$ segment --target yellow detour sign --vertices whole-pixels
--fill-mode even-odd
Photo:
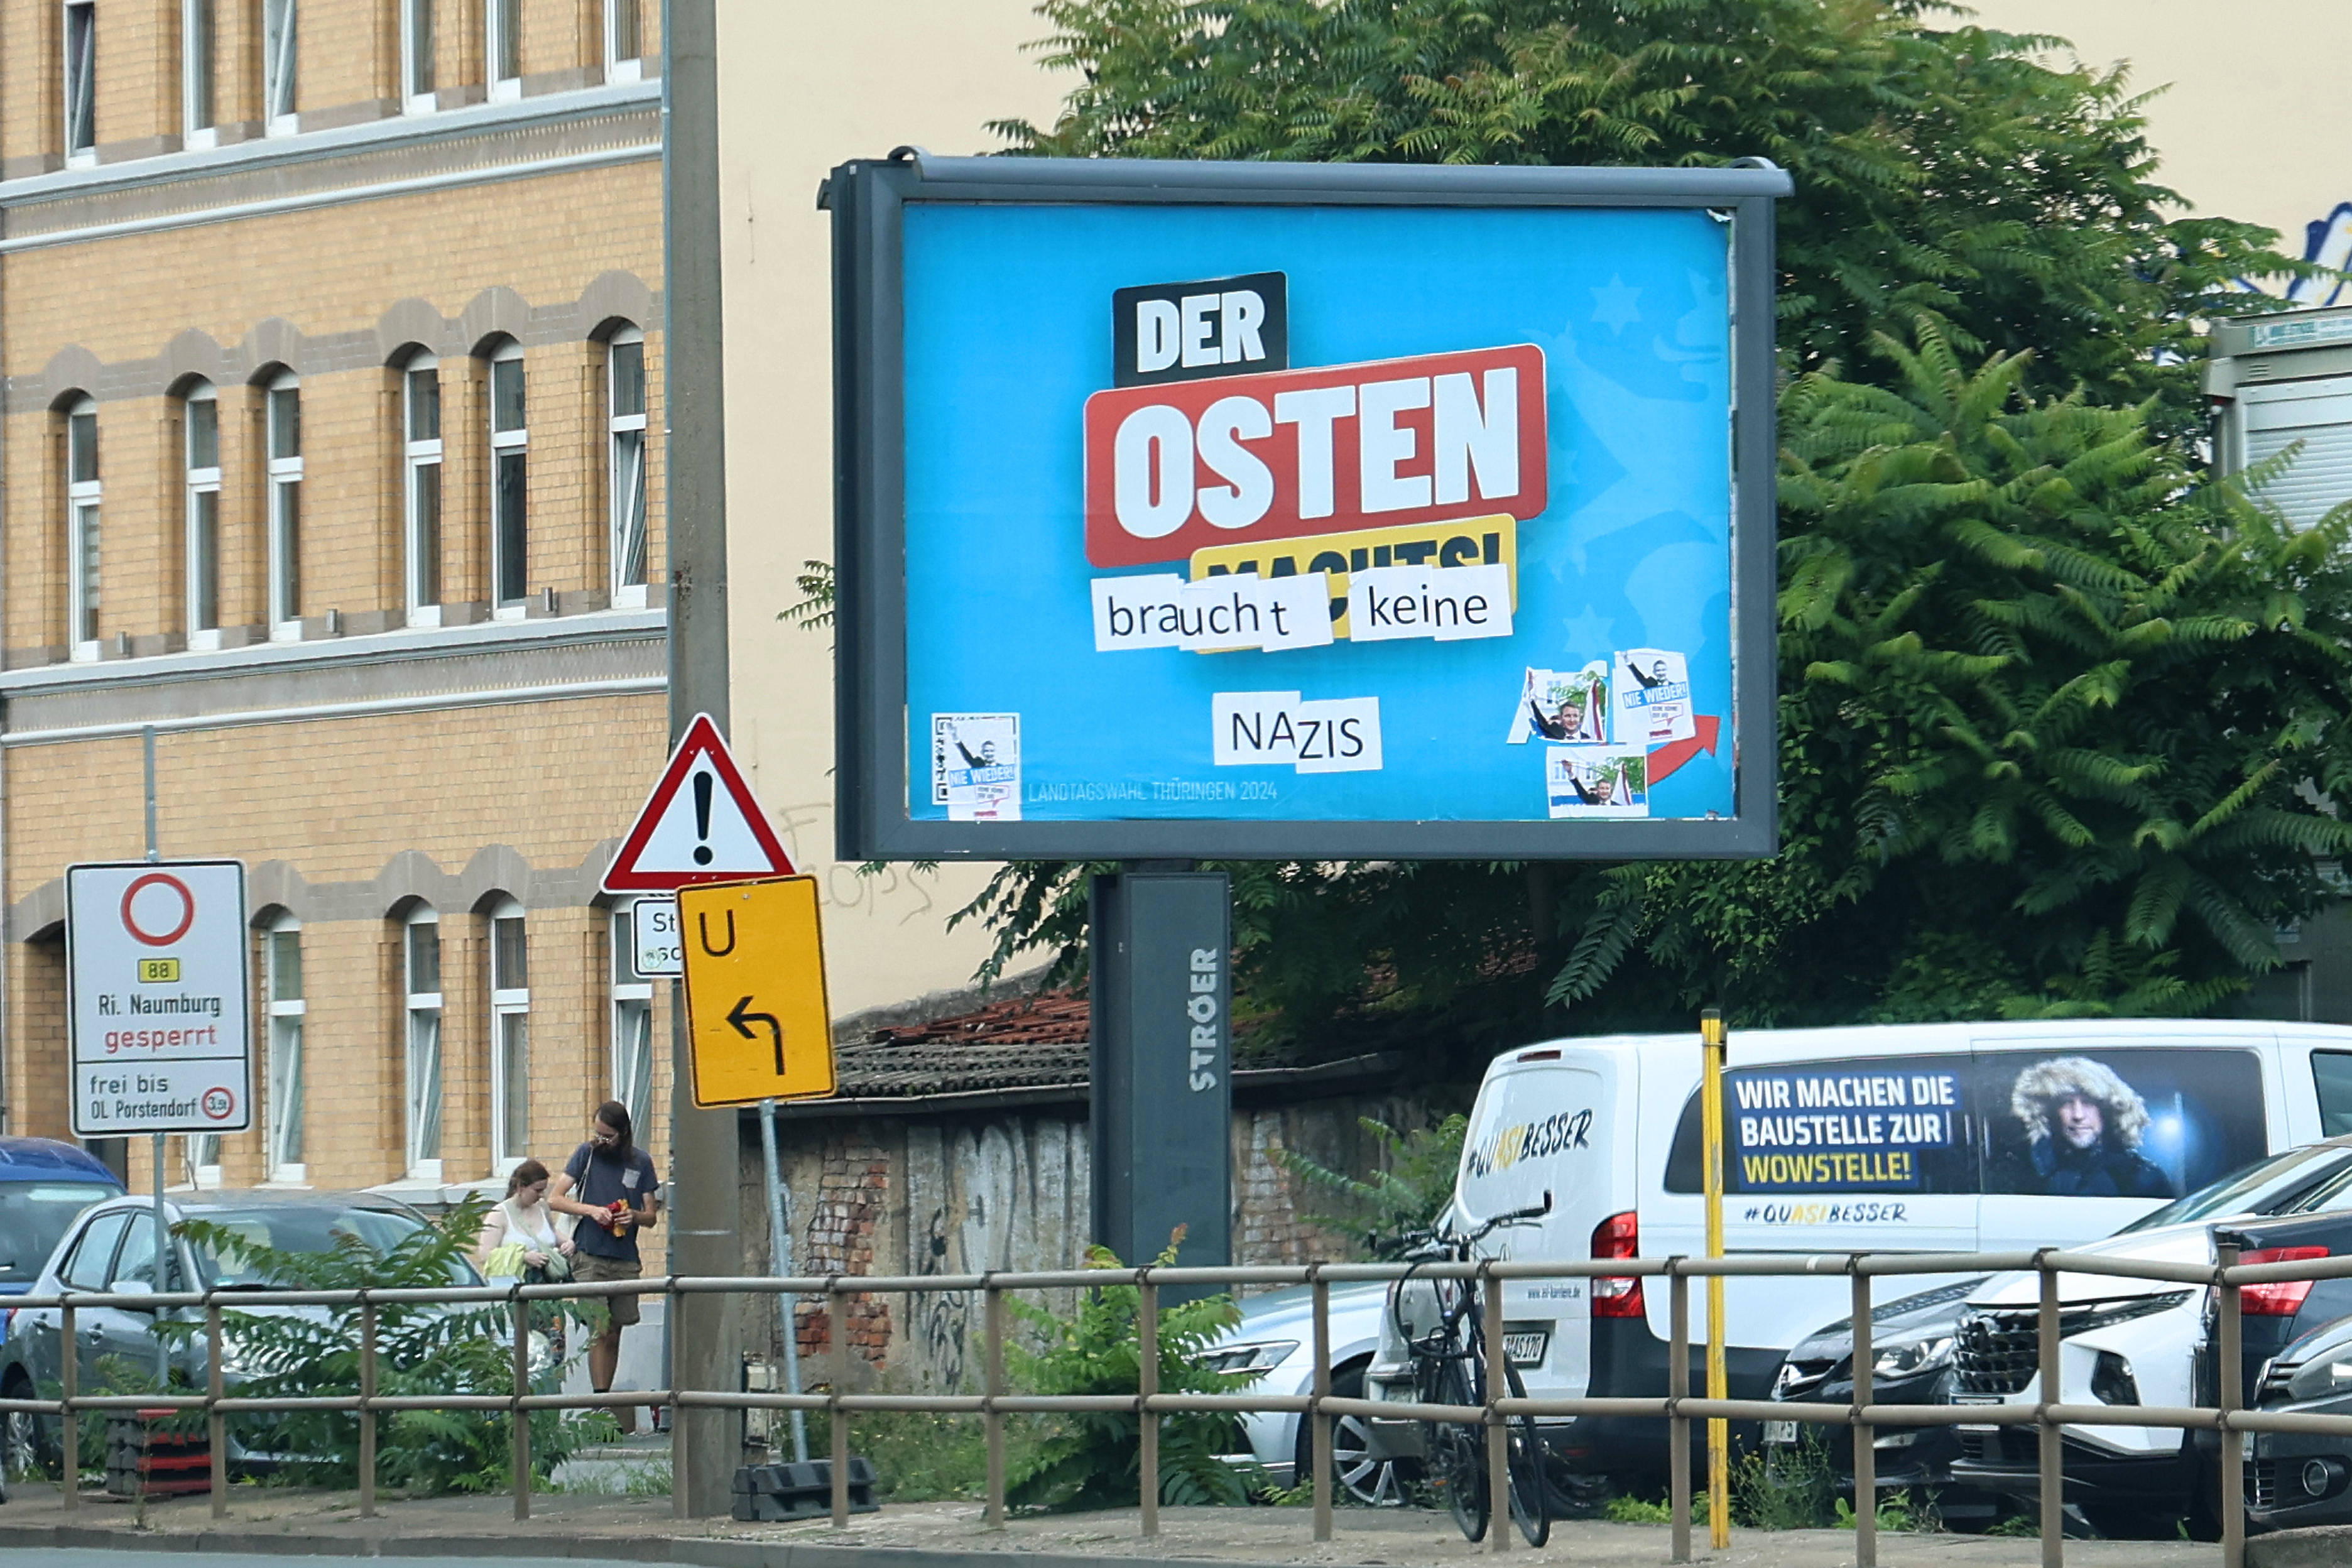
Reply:
[[[822,949],[814,878],[795,876],[692,886],[678,890],[678,912],[693,1069],[692,1100],[704,1108],[834,1095],[835,1070]]]

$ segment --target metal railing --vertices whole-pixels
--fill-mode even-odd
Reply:
[[[666,1278],[598,1283],[327,1290],[253,1290],[123,1295],[79,1292],[10,1298],[8,1310],[58,1309],[60,1344],[74,1344],[81,1310],[202,1310],[208,1373],[204,1393],[80,1394],[77,1356],[62,1356],[59,1398],[0,1399],[0,1411],[61,1417],[63,1455],[78,1455],[80,1415],[100,1411],[201,1411],[208,1420],[213,1516],[226,1517],[228,1415],[342,1411],[358,1415],[360,1514],[376,1513],[376,1416],[406,1410],[478,1410],[512,1415],[514,1516],[530,1515],[530,1411],[649,1405],[681,1409],[824,1411],[831,1417],[831,1522],[849,1525],[851,1418],[859,1412],[909,1411],[981,1415],[986,1449],[985,1522],[1002,1528],[1006,1517],[1005,1416],[1034,1414],[1298,1413],[1310,1422],[1313,1540],[1329,1542],[1333,1530],[1333,1419],[1346,1417],[1486,1425],[1492,1445],[1509,1416],[1659,1419],[1668,1424],[1672,1562],[1691,1561],[1691,1422],[1713,1419],[1788,1421],[1853,1429],[1857,1568],[1876,1568],[1874,1438],[1878,1426],[2033,1426],[2038,1430],[2041,1560],[2050,1568],[2063,1563],[2063,1427],[2102,1426],[2219,1432],[2222,1563],[2243,1568],[2242,1433],[2352,1434],[2352,1416],[2250,1410],[2243,1405],[2241,1290],[2251,1285],[2352,1278],[2352,1256],[2245,1265],[2226,1244],[2212,1265],[2193,1265],[2081,1255],[2054,1248],[2007,1253],[1856,1253],[1542,1261],[1076,1269],[903,1277]],[[1488,1356],[1500,1358],[1505,1281],[1632,1277],[1666,1281],[1670,1293],[1667,1392],[1661,1397],[1494,1398],[1479,1406],[1339,1397],[1331,1394],[1330,1287],[1391,1280],[1472,1280],[1487,1293]],[[801,1394],[683,1388],[681,1338],[672,1335],[669,1388],[562,1394],[531,1392],[529,1323],[534,1303],[659,1294],[674,1313],[682,1297],[707,1294],[788,1295],[821,1300],[827,1321],[830,1389]],[[1872,1285],[1877,1278],[2037,1272],[2037,1402],[1967,1405],[1874,1404]],[[1848,1277],[1852,1280],[1853,1399],[1841,1404],[1703,1398],[1690,1394],[1692,1279]],[[2218,1402],[2213,1406],[2073,1405],[2049,1398],[2062,1342],[2062,1276],[2095,1276],[2206,1287],[2217,1291]],[[1158,1386],[1158,1302],[1161,1289],[1239,1285],[1311,1287],[1313,1390],[1307,1394],[1162,1393]],[[1136,1286],[1139,1392],[1112,1396],[1013,1394],[1005,1383],[1006,1293]],[[984,1387],[978,1394],[853,1394],[846,1302],[853,1295],[982,1292]],[[512,1310],[513,1382],[509,1394],[379,1394],[376,1315],[382,1307],[503,1304]],[[243,1397],[226,1391],[223,1363],[224,1312],[287,1305],[358,1309],[360,1392],[355,1395]],[[688,1422],[672,1419],[670,1460],[677,1514],[687,1518],[690,1464],[737,1462],[737,1453],[692,1454]],[[1490,1552],[1511,1549],[1506,1466],[1490,1464]],[[1158,1423],[1139,1423],[1140,1475],[1158,1476]],[[1139,1500],[1141,1534],[1159,1532],[1157,1486],[1146,1486]],[[68,1510],[79,1503],[79,1470],[67,1464],[61,1500]]]

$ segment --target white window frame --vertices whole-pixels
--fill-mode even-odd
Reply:
[[[94,166],[98,161],[96,125],[95,0],[66,0],[63,6],[62,60],[63,144],[67,167]]]
[[[77,660],[95,660],[100,657],[99,616],[102,603],[102,487],[100,478],[100,437],[95,399],[85,395],[68,407],[65,454],[67,489],[66,545],[68,573],[67,637],[70,656]],[[86,429],[90,458],[89,479],[76,479],[80,467],[77,460]]]
[[[429,627],[442,625],[441,560],[446,497],[438,360],[421,353],[405,361],[401,369],[400,411],[404,439],[403,497],[404,593],[409,627]],[[434,378],[432,430],[424,435],[417,418],[419,386],[416,377],[430,374]],[[432,496],[430,528],[425,527],[425,496]],[[431,469],[429,493],[425,481],[426,469]]]
[[[644,0],[604,0],[603,26],[606,80],[613,83],[634,82],[643,80]],[[618,23],[625,15],[633,20],[635,50],[625,55],[618,52],[623,29]]]
[[[530,1003],[528,970],[529,929],[523,906],[508,898],[492,908],[487,921],[486,964],[489,971],[489,1045],[491,1175],[505,1175],[530,1154],[529,1084],[529,1035]],[[524,974],[508,974],[499,960],[501,923],[515,921],[522,948]],[[500,984],[520,978],[520,985]]]
[[[222,1185],[221,1156],[222,1136],[216,1133],[192,1133],[185,1136],[184,1152],[188,1185],[198,1190],[216,1189]]]
[[[519,100],[522,95],[521,67],[521,24],[522,0],[484,0],[483,16],[485,37],[484,72],[488,86],[488,100],[492,102]],[[512,64],[512,74],[501,75],[500,67]]]
[[[446,1092],[443,969],[439,939],[439,915],[430,905],[414,906],[403,921],[401,959],[404,992],[404,1152],[408,1179],[438,1183],[443,1177],[443,1108]],[[420,991],[415,961],[419,928],[432,927],[435,956],[432,991]],[[419,1075],[419,1066],[429,1060],[430,1075]]]
[[[614,910],[611,917],[610,1047],[612,1061],[612,1097],[627,1107],[634,1129],[651,1128],[653,1074],[652,1005],[655,987],[652,979],[636,972],[635,926],[636,900]]]
[[[608,437],[608,553],[611,604],[617,608],[644,608],[647,601],[649,512],[647,476],[649,386],[645,374],[644,332],[634,326],[614,332],[607,343],[605,389]],[[635,347],[638,368],[638,408],[635,414],[622,414],[619,384],[620,350]]]
[[[414,114],[434,112],[437,108],[435,19],[436,0],[400,0],[401,94],[404,112]]]
[[[265,1168],[268,1184],[302,1186],[307,1181],[307,1165],[303,1158],[304,1041],[307,997],[279,997],[281,939],[291,936],[295,948],[295,990],[305,991],[301,974],[300,921],[288,912],[272,921],[264,934],[263,994],[266,999],[268,1097],[265,1130]]]
[[[301,506],[304,469],[301,445],[300,381],[292,372],[283,372],[268,383],[264,395],[264,447],[267,468],[265,518],[267,531],[267,574],[265,616],[272,641],[299,641],[302,634],[300,609],[301,563]],[[287,427],[286,411],[290,410],[290,431]]]
[[[263,110],[265,135],[290,135],[299,132],[299,0],[261,0],[261,26]]]
[[[184,623],[188,647],[194,650],[217,649],[221,646],[220,616],[221,563],[221,486],[219,409],[216,388],[209,382],[193,384],[183,396]],[[211,462],[203,464],[197,447],[200,414],[210,416],[212,434]]]
[[[529,478],[528,380],[522,346],[509,339],[489,355],[487,404],[489,443],[487,515],[489,530],[488,591],[495,620],[520,620],[526,616],[529,594]],[[508,374],[521,380],[522,423],[511,428],[499,428],[499,382]],[[504,506],[504,470],[510,462],[521,465],[520,515],[510,520]],[[517,592],[510,595],[505,592],[510,567],[514,569]],[[507,539],[510,528],[517,537],[511,546]]]
[[[182,0],[182,71],[183,146],[189,149],[211,148],[217,144],[218,74],[218,0]]]

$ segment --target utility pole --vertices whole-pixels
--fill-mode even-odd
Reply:
[[[730,723],[716,40],[716,0],[664,0],[665,378],[670,733],[675,742],[698,713],[709,713],[724,732]],[[738,1205],[739,1114],[693,1106],[682,994],[672,982],[673,1067],[668,1250],[671,1272],[696,1277],[740,1273]],[[726,1297],[698,1295],[674,1298],[677,1321],[667,1326],[679,1351],[671,1362],[690,1388],[733,1391],[741,1378],[740,1320]],[[720,1517],[731,1511],[731,1475],[739,1462],[730,1412],[672,1408],[671,1420],[687,1423],[688,1461],[677,1506],[684,1517]]]

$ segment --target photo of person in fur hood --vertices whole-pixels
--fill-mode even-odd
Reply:
[[[2042,1061],[2020,1074],[2011,1090],[2011,1110],[2022,1124],[2029,1142],[2027,1153],[2041,1192],[2051,1195],[2168,1198],[2176,1194],[2161,1170],[2137,1152],[2150,1120],[2143,1098],[2108,1067],[2083,1057],[2066,1057]]]

